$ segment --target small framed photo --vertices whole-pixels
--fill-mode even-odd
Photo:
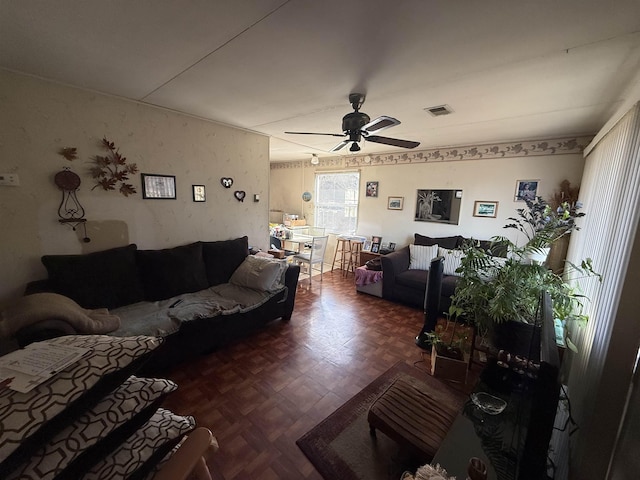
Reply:
[[[378,236],[373,236],[372,239],[371,250],[369,250],[373,253],[379,253],[382,241],[382,237]]]
[[[369,240],[365,240],[363,247],[363,251],[371,251],[372,242]]]
[[[494,201],[475,201],[474,206],[473,216],[477,217],[481,217],[496,218],[497,214],[498,204],[500,202]]]
[[[196,202],[204,202],[206,201],[206,197],[205,186],[203,185],[192,185],[193,201]]]
[[[539,184],[539,180],[517,180],[516,185],[515,197],[514,201],[534,200],[537,195],[538,188]]]
[[[388,246],[388,249],[391,251],[395,251],[396,245],[396,243],[394,242],[390,242]]]
[[[390,210],[401,210],[403,209],[403,205],[404,197],[390,196],[388,198],[388,204],[387,208]]]
[[[379,182],[377,181],[369,181],[367,182],[366,183],[366,197],[378,197],[378,190]]]
[[[147,174],[141,173],[142,193],[143,199],[176,199],[176,191],[175,176],[169,175]]]

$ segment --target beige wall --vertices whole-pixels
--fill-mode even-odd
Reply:
[[[248,235],[250,244],[264,248],[268,246],[269,141],[267,137],[133,102],[46,82],[30,77],[0,71],[0,173],[15,173],[19,175],[20,187],[0,187],[0,302],[22,294],[26,282],[47,276],[39,258],[45,254],[74,254],[131,243],[145,249],[169,247],[197,240],[218,240]],[[140,172],[176,175],[177,200],[142,200],[139,173],[131,179],[139,192],[127,198],[115,191],[92,190],[93,181],[88,173],[93,155],[106,153],[99,148],[103,136],[114,142],[128,161],[137,163]],[[59,225],[57,211],[62,194],[53,182],[54,175],[64,167],[69,167],[82,178],[78,197],[86,212],[91,243],[82,243],[70,227]],[[206,203],[193,203],[191,184],[205,184],[207,197]],[[71,163],[56,153],[60,147],[78,147],[79,158]],[[222,176],[234,178],[232,189],[224,189],[219,182]],[[247,198],[241,203],[232,196],[235,189],[247,191]],[[253,202],[253,194],[261,194],[262,201]]]
[[[515,209],[523,207],[523,203],[514,201],[516,180],[539,179],[539,194],[546,198],[558,189],[559,182],[566,178],[573,184],[580,184],[584,162],[581,152],[534,156],[430,162],[383,165],[366,164],[358,160],[346,162],[342,159],[323,159],[318,166],[311,165],[308,160],[283,164],[273,164],[271,168],[270,220],[274,221],[282,217],[282,212],[304,215],[308,224],[313,224],[314,198],[309,202],[303,202],[301,196],[304,191],[314,192],[314,171],[333,171],[355,169],[349,163],[360,163],[355,168],[361,172],[360,204],[357,234],[367,236],[382,235],[384,242],[395,242],[399,247],[411,242],[415,233],[436,237],[454,235],[472,236],[479,239],[487,239],[496,235],[513,236],[514,231],[502,229],[508,217],[516,214]],[[414,221],[415,209],[418,189],[458,189],[463,191],[462,208],[458,225]],[[472,216],[475,200],[499,201],[497,218],[482,218]],[[364,186],[367,181],[379,181],[379,196],[375,198],[365,197]],[[386,209],[389,196],[404,196],[404,208],[400,211]]]

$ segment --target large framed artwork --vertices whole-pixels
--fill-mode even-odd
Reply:
[[[414,220],[418,221],[454,224],[458,225],[462,199],[462,190],[439,190],[421,189],[417,191],[417,196],[415,216]]]

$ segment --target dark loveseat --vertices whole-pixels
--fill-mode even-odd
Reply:
[[[247,236],[230,240],[194,243],[161,250],[140,250],[133,244],[128,246],[82,255],[49,255],[41,258],[48,272],[48,279],[31,282],[27,287],[26,294],[49,292],[60,294],[73,300],[86,309],[106,308],[116,315],[122,310],[132,308],[135,316],[136,308],[149,310],[155,308],[167,319],[168,313],[176,311],[174,303],[188,304],[190,299],[212,290],[221,292],[238,290],[237,286],[229,283],[234,273],[250,261]],[[275,319],[290,320],[293,310],[299,271],[299,266],[279,264],[280,276],[265,300],[257,306],[232,308],[224,302],[216,307],[220,313],[211,317],[197,316],[185,322],[175,322],[174,328],[155,329],[149,324],[149,331],[134,331],[139,334],[164,336],[164,341],[147,370],[154,371],[162,370],[193,356],[214,350],[234,339],[243,336]],[[53,317],[20,329],[15,336],[21,346],[46,338],[77,333],[69,323]],[[132,329],[123,320],[121,328],[109,335],[131,335]],[[146,315],[145,319],[155,320],[153,315]],[[135,325],[138,330],[146,326]]]
[[[420,308],[424,308],[424,301],[428,270],[410,269],[410,247],[406,246],[386,255],[381,256],[383,275],[383,281],[382,294],[385,299],[396,301]],[[436,255],[442,255],[442,249],[457,251],[467,242],[472,240],[462,236],[438,237],[430,237],[415,233],[414,238],[414,245],[423,246],[439,245],[441,251]],[[454,265],[448,264],[449,259],[445,258],[445,273],[442,279],[442,288],[440,302],[440,312],[447,313],[451,302],[450,297],[454,294],[459,277],[454,274],[455,268],[455,259],[453,259]],[[488,241],[479,241],[481,247],[499,256],[505,254],[497,246]]]

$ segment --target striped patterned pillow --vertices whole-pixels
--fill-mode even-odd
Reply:
[[[444,257],[443,274],[446,275],[457,275],[456,270],[460,265],[463,254],[463,250],[450,250],[439,248],[438,254]]]
[[[410,253],[410,259],[409,270],[429,270],[431,261],[434,258],[438,256],[438,245],[424,246],[411,244],[409,245]]]

